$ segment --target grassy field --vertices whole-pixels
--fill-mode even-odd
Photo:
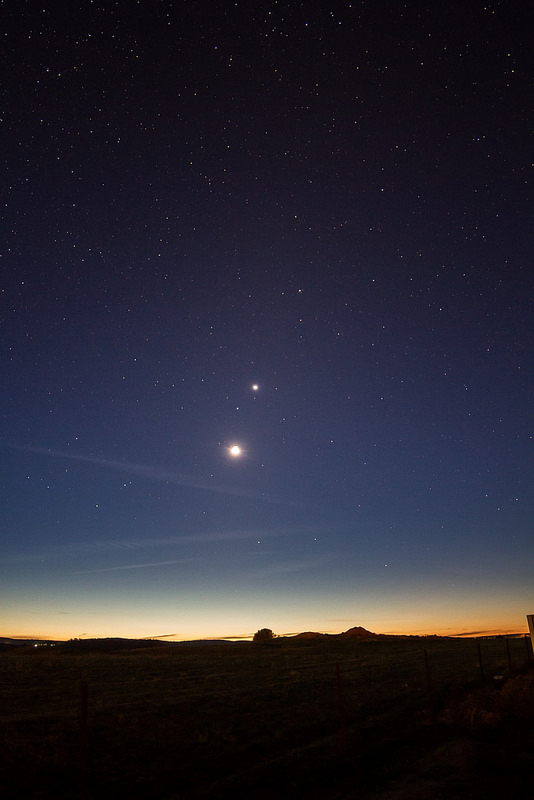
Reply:
[[[139,649],[116,649],[111,641],[103,651],[77,650],[75,645],[37,648],[16,647],[0,653],[1,708],[0,713],[0,795],[7,798],[109,798],[123,795],[132,798],[385,798],[495,798],[503,788],[494,771],[518,756],[510,768],[506,786],[522,789],[533,749],[534,697],[532,662],[524,639],[467,640],[395,637],[371,640],[276,640],[269,644],[246,643],[210,646],[165,646]],[[449,742],[468,741],[455,759],[461,761],[475,748],[464,778],[453,778],[452,793],[439,794],[433,783],[432,757]],[[411,779],[420,788],[399,794]],[[457,774],[458,764],[445,766],[440,771]]]

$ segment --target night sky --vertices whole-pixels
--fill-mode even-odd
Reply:
[[[280,634],[310,630],[337,632],[359,625],[380,633],[464,633],[526,630],[525,614],[534,613],[532,149],[532,45],[527,2],[312,2],[169,0],[58,2],[5,0],[0,5],[2,45],[0,287],[0,634],[52,638],[107,636],[190,638],[246,636],[265,626]]]

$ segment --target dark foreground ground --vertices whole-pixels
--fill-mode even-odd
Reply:
[[[329,798],[345,800],[472,800],[530,796],[534,758],[534,669],[525,639],[459,640],[432,637],[342,641],[306,641],[276,640],[272,643],[188,647],[172,646],[132,649],[108,648],[95,652],[64,648],[12,648],[0,654],[0,796],[7,798],[161,798],[167,800],[207,798]]]

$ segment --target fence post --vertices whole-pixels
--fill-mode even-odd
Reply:
[[[345,702],[341,672],[340,663],[336,662],[336,679],[339,720],[338,743],[339,752],[342,754],[346,751],[346,738],[345,715]]]
[[[86,797],[87,783],[88,757],[88,684],[82,681],[80,688],[80,757],[79,765],[80,773],[80,789],[82,797]]]
[[[478,657],[481,681],[484,682],[484,671],[483,667],[482,654],[480,642],[477,642]]]
[[[527,619],[529,628],[531,644],[532,645],[532,649],[534,652],[534,614],[529,614],[531,615],[527,615]]]
[[[424,652],[425,670],[427,691],[429,707],[430,714],[433,716],[434,714],[434,707],[432,687],[431,672],[430,664],[428,652],[425,648]]]
[[[531,660],[532,654],[530,643],[530,638],[528,634],[527,633],[524,637],[525,644],[526,650],[526,660],[527,666]]]
[[[512,672],[512,664],[510,646],[509,639],[507,635],[505,638],[506,649],[507,655],[508,671],[510,675]]]

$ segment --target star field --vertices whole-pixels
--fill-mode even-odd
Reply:
[[[352,3],[97,1],[68,4],[4,1],[0,7],[4,62],[0,127],[2,162],[0,341],[1,628],[5,634],[65,638],[76,636],[149,636],[167,627],[178,639],[247,635],[266,625],[278,633],[302,630],[340,631],[354,625],[392,633],[525,629],[525,614],[533,612],[532,458],[533,356],[531,51],[526,3],[436,3]]]

